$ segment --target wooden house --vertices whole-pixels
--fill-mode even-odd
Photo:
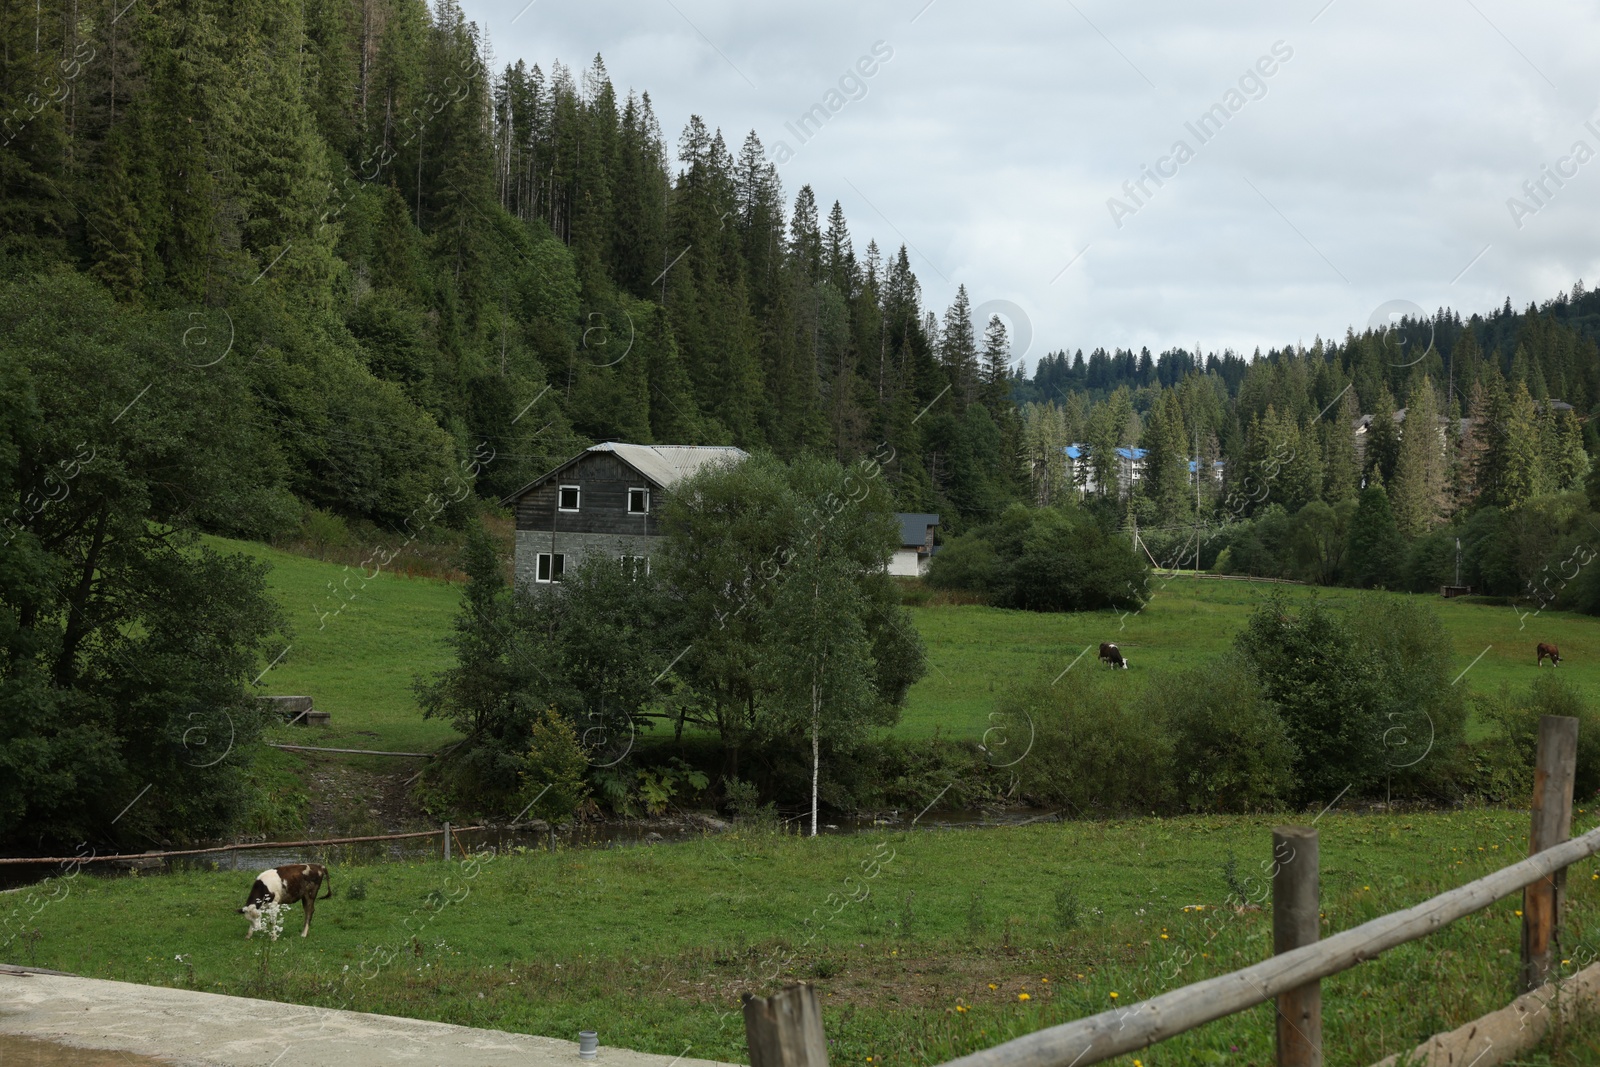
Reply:
[[[506,497],[501,504],[513,508],[515,517],[515,573],[517,590],[540,589],[559,581],[591,554],[602,554],[648,574],[650,559],[662,542],[656,511],[663,493],[677,483],[714,463],[737,463],[748,454],[732,446],[671,446],[605,442],[588,449]]]
[[[901,542],[888,563],[888,573],[895,576],[918,577],[926,574],[932,555],[936,550],[935,531],[940,525],[940,515],[929,513],[896,513],[895,517],[901,529]]]

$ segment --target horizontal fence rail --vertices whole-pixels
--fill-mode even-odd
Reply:
[[[1134,1051],[1259,1004],[1377,957],[1384,951],[1424,937],[1507,896],[1557,874],[1570,865],[1600,852],[1600,827],[1405,910],[1391,913],[1315,943],[1283,953],[1260,963],[1153,997],[1149,1000],[1042,1030],[948,1062],[944,1067],[1083,1067]]]
[[[290,848],[309,848],[330,845],[374,842],[433,837],[439,837],[443,833],[457,833],[485,829],[485,825],[449,828],[448,823],[445,831],[438,830],[328,839],[278,842],[246,842],[196,849],[128,854],[94,855],[67,857],[12,857],[0,858],[0,865],[35,864],[60,864],[73,865],[102,862],[147,860],[238,851]]]
[[[421,753],[354,749],[271,743],[266,743],[267,747],[291,751],[355,754],[378,756],[403,757],[429,759],[435,758],[435,753]]]

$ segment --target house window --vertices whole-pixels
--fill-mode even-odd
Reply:
[[[536,581],[540,583],[560,582],[563,578],[564,572],[564,554],[538,553],[537,558]]]
[[[630,579],[635,580],[642,576],[646,576],[650,573],[648,556],[638,556],[622,555],[620,559],[623,571]]]
[[[649,493],[647,488],[630,488],[628,492],[628,513],[634,515],[642,515],[649,512]]]
[[[579,512],[580,489],[578,485],[561,485],[559,489],[558,510],[565,512]]]

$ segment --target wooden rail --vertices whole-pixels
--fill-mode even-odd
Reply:
[[[1600,827],[1568,841],[1578,722],[1573,718],[1544,716],[1540,723],[1528,858],[1407,909],[1394,912],[1317,942],[1316,831],[1304,828],[1283,828],[1274,833],[1274,956],[1258,964],[1185,986],[1134,1004],[1042,1030],[948,1062],[942,1067],[1083,1067],[1144,1048],[1187,1031],[1272,1000],[1278,999],[1277,1062],[1281,1067],[1321,1067],[1322,1053],[1320,980],[1349,969],[1388,950],[1429,935],[1512,894],[1525,890],[1522,964],[1518,984],[1529,989],[1549,976],[1559,936],[1566,867],[1600,852]],[[821,1021],[803,1009],[809,986],[791,986],[756,1006],[746,1005],[747,1034],[755,1067],[826,1067],[826,1058],[807,1054],[822,1040]],[[752,1020],[787,1019],[784,1026],[753,1027]],[[784,1043],[781,1056],[771,1050],[778,1032]]]
[[[353,749],[296,745],[272,743],[267,743],[267,747],[271,747],[282,750],[312,752],[354,754],[430,759],[434,758],[434,753],[420,753]]]
[[[76,865],[123,860],[141,860],[209,854],[234,851],[316,847],[328,845],[386,841],[439,836],[443,833],[458,833],[487,828],[483,825],[450,828],[447,823],[444,831],[435,830],[392,834],[282,842],[249,842],[187,850],[155,852],[136,854],[93,855],[69,857],[14,857],[0,858],[0,865],[29,864],[53,864]]]

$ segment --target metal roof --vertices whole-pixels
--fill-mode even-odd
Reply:
[[[928,513],[896,513],[896,518],[900,525],[902,546],[922,545],[926,543],[928,527],[940,525],[940,518],[938,514]]]
[[[734,446],[643,445],[617,442],[605,442],[591,447],[587,452],[612,452],[661,487],[666,488],[712,464],[736,462],[748,457],[746,452]]]
[[[593,446],[505,497],[500,504],[508,505],[571,466],[590,452],[610,452],[659,487],[665,489],[713,464],[739,462],[749,456],[741,449],[731,446],[645,445],[619,442],[604,442]]]

